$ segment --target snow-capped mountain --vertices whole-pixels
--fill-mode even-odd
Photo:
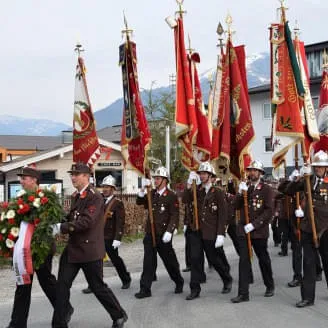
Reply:
[[[0,134],[5,135],[31,135],[38,136],[42,135],[53,136],[57,135],[63,130],[71,129],[68,125],[50,120],[40,119],[31,119],[5,115],[0,115]]]

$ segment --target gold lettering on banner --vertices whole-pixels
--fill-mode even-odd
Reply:
[[[248,132],[251,128],[252,126],[251,122],[247,122],[243,128],[241,129],[240,133],[236,135],[236,141],[235,139],[236,143],[237,143],[242,140],[242,139]]]
[[[288,94],[288,100],[290,103],[294,103],[297,101],[297,97],[295,89],[294,80],[293,74],[291,70],[291,67],[289,67],[288,72],[287,78],[288,82],[287,86]]]
[[[93,136],[95,137],[92,137],[88,138],[86,142],[81,145],[81,149],[84,151],[85,151],[89,148],[93,146],[95,143],[96,145],[97,139],[97,137]]]

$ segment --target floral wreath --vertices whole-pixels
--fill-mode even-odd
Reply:
[[[0,257],[9,258],[13,256],[13,250],[19,235],[19,228],[22,221],[29,223],[34,225],[34,231],[31,244],[31,248],[33,261],[33,266],[36,270],[45,260],[52,248],[54,239],[52,235],[52,225],[61,222],[64,215],[63,210],[57,195],[54,191],[46,189],[43,190],[39,189],[35,191],[26,191],[22,189],[17,193],[15,198],[11,198],[9,202],[5,202],[0,205]]]

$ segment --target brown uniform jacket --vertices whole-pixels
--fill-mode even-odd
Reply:
[[[327,176],[319,182],[317,184],[314,190],[315,180],[316,180],[315,176],[311,176],[311,183],[313,206],[315,223],[318,236],[320,238],[323,233],[328,229],[328,178]],[[304,219],[301,220],[301,230],[310,233],[312,232],[311,223],[309,216],[308,198],[307,197],[306,184],[304,179],[299,180],[301,181],[295,182],[291,182],[288,186],[287,190],[289,194],[294,194],[298,191],[305,191],[305,201],[303,202],[304,212]]]
[[[269,236],[269,224],[272,218],[274,205],[273,192],[272,188],[268,185],[262,182],[260,182],[254,190],[254,186],[250,186],[247,193],[248,199],[248,208],[250,223],[252,223],[255,229],[251,233],[251,238],[258,239],[267,239]],[[237,194],[235,201],[236,209],[240,209],[240,218],[237,229],[237,234],[241,236],[245,235],[244,228],[246,223],[245,219],[244,206],[244,202],[243,195]]]
[[[70,212],[67,216],[67,222],[61,223],[61,232],[70,234],[67,246],[68,256],[68,261],[72,263],[84,263],[98,260],[103,258],[105,254],[104,239],[104,222],[103,218],[104,208],[102,195],[91,186],[89,185],[85,191],[81,194],[76,192],[72,195]]]
[[[151,192],[152,197],[152,206],[155,229],[155,235],[162,235],[167,231],[173,233],[176,228],[178,228],[179,220],[179,205],[178,201],[177,196],[174,192],[166,188],[166,190],[160,196],[154,188]],[[147,210],[148,208],[147,194],[143,197],[138,196],[136,201],[137,205],[143,205]],[[148,217],[145,229],[146,233],[151,233],[150,220],[148,215]]]
[[[116,240],[120,241],[123,235],[124,230],[125,218],[125,211],[123,202],[114,196],[106,205],[105,203],[105,209],[104,209],[106,217],[104,217],[105,223],[104,234],[104,238],[110,240]],[[110,205],[110,211],[107,210]]]
[[[202,238],[206,240],[215,240],[218,235],[225,235],[225,227],[227,223],[227,205],[223,191],[217,188],[212,186],[206,194],[204,187],[198,187],[197,192],[197,199],[198,213],[200,228],[202,234]],[[189,220],[192,230],[195,230],[195,227],[193,215],[193,198],[191,189],[186,189],[184,193],[183,200],[188,207],[189,216]]]

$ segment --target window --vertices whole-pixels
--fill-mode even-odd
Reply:
[[[271,152],[273,151],[272,142],[272,141],[271,137],[265,137],[265,152]]]
[[[272,119],[272,113],[271,104],[269,103],[264,103],[263,106],[263,119]]]

